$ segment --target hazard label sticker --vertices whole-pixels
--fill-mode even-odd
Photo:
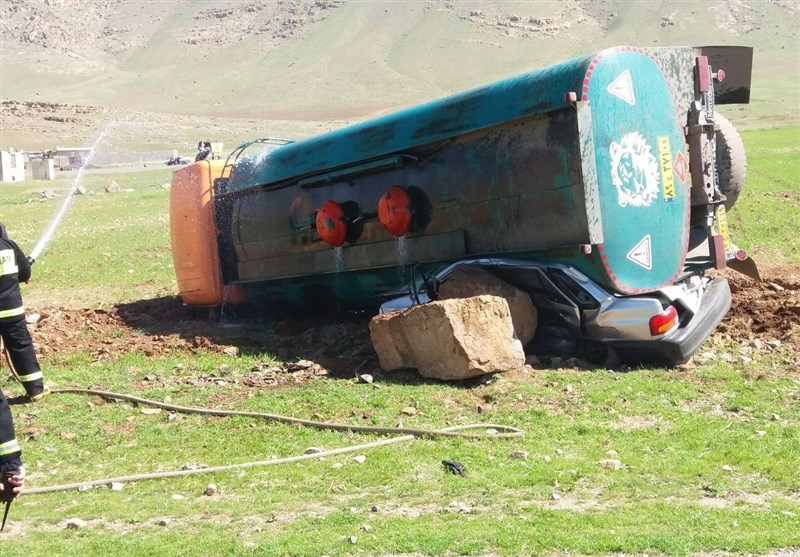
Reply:
[[[673,170],[675,174],[678,178],[681,183],[686,183],[688,178],[689,170],[688,163],[685,156],[684,157],[683,152],[679,152],[676,157],[673,166]]]
[[[629,260],[648,270],[652,270],[652,261],[651,236],[648,234],[628,252],[627,257]]]
[[[717,205],[715,212],[717,232],[722,236],[727,259],[733,258],[733,252],[727,218],[726,211],[724,205]]]
[[[635,105],[636,101],[630,70],[625,70],[607,87],[607,91],[630,105]]]
[[[670,140],[669,136],[657,136],[657,145],[661,172],[662,184],[662,191],[665,201],[669,203],[675,202],[676,197],[672,158]]]

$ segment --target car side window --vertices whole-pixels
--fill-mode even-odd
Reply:
[[[589,294],[573,280],[558,270],[553,270],[550,274],[551,279],[555,285],[571,298],[573,302],[583,309],[595,308],[599,306],[597,300]]]
[[[551,281],[540,268],[522,267],[520,268],[508,268],[496,271],[495,274],[500,278],[520,289],[527,292],[533,296],[546,299],[557,304],[564,305],[572,305],[570,299],[565,296],[558,288],[554,287]]]

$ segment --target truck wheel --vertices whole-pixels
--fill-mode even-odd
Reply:
[[[746,171],[746,159],[744,145],[738,132],[732,123],[720,113],[715,113],[716,133],[717,169],[719,176],[719,187],[722,194],[726,196],[725,207],[728,212],[734,206],[744,186]]]

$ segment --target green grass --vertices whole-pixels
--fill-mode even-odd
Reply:
[[[544,551],[586,554],[653,551],[676,555],[715,550],[758,552],[800,544],[797,459],[800,448],[800,415],[797,383],[779,373],[757,380],[741,365],[720,364],[680,373],[653,370],[624,374],[570,370],[542,370],[472,388],[434,383],[419,385],[383,383],[379,387],[347,380],[322,379],[292,388],[260,393],[234,385],[263,354],[239,358],[201,354],[194,363],[198,370],[175,369],[175,358],[146,359],[134,354],[101,366],[73,361],[48,366],[48,376],[62,384],[90,385],[184,405],[210,405],[299,416],[319,414],[332,421],[364,423],[352,410],[370,409],[369,423],[434,428],[446,423],[495,422],[525,428],[524,439],[472,441],[454,439],[420,440],[366,452],[367,462],[358,464],[348,455],[279,466],[126,485],[122,493],[99,487],[90,491],[29,496],[12,508],[12,519],[25,526],[27,534],[10,542],[13,554],[99,555],[114,545],[133,555],[345,555],[359,549],[378,555],[404,552],[521,555]],[[374,436],[312,430],[247,418],[147,415],[128,403],[101,403],[100,399],[63,394],[35,407],[16,408],[19,430],[37,433],[24,441],[31,487],[179,468],[187,464],[224,465],[300,454],[308,446],[334,448],[371,441]],[[228,386],[189,387],[179,377],[210,372],[223,364],[230,366]],[[439,461],[452,458],[467,464],[465,478],[446,474]],[[90,527],[53,536],[71,516],[88,521]],[[764,358],[753,364],[760,369],[780,368],[780,361]],[[598,462],[612,457],[621,461],[621,470],[604,469]],[[211,481],[220,489],[215,497],[201,495]],[[401,408],[416,403],[418,415],[404,416]],[[511,450],[526,450],[527,460],[510,458]],[[492,406],[478,415],[476,407],[488,401]],[[160,378],[153,383],[141,379],[154,373]],[[458,501],[470,511],[458,512]]]
[[[241,380],[257,363],[275,359],[266,349],[237,357],[213,353],[148,357],[136,351],[95,363],[91,353],[54,352],[42,359],[47,379],[57,384],[109,390],[185,405],[266,412],[349,423],[430,428],[478,422],[492,422],[523,428],[525,437],[507,440],[421,439],[364,452],[367,461],[359,465],[350,454],[283,465],[126,484],[123,490],[98,489],[25,496],[13,504],[2,548],[3,556],[144,556],[497,555],[761,553],[800,546],[800,383],[789,367],[792,357],[779,350],[755,354],[752,362],[715,360],[684,370],[642,369],[627,373],[570,369],[538,369],[471,386],[426,382],[416,384],[379,380],[376,385],[323,377],[304,385],[262,390],[245,387]],[[142,413],[142,407],[73,394],[55,394],[39,404],[13,407],[32,487],[176,469],[189,465],[217,466],[299,455],[310,446],[330,449],[370,442],[379,436],[310,429],[254,419]],[[34,267],[34,281],[24,292],[29,300],[56,303],[67,298],[90,305],[174,294],[167,221],[169,169],[123,174],[88,174],[84,186],[95,194],[75,197],[59,231]],[[750,171],[747,187],[731,215],[736,241],[771,263],[797,260],[797,128],[744,133]],[[46,188],[64,192],[71,184],[66,178],[54,183],[2,184],[0,218],[28,252],[64,198],[28,202]],[[466,478],[447,474],[440,463],[445,458],[466,464]],[[703,348],[721,354],[737,352],[736,344],[722,342]],[[222,376],[226,384],[189,382],[201,374]],[[102,187],[112,179],[131,192],[105,194]],[[9,397],[22,393],[19,385],[4,379],[0,385]],[[84,528],[66,529],[70,517],[88,522]],[[619,459],[621,469],[605,468],[600,461]],[[209,482],[218,485],[217,495],[202,495]],[[511,451],[526,451],[527,459],[511,458]],[[419,409],[413,417],[402,412],[409,405]]]
[[[749,251],[759,261],[778,263],[797,263],[800,259],[800,237],[797,233],[800,228],[800,150],[800,126],[766,130],[744,131],[742,135],[748,162],[746,186],[736,205],[729,215],[734,241]]]
[[[125,301],[141,297],[154,297],[174,292],[175,286],[169,235],[169,190],[162,187],[170,182],[172,169],[161,168],[156,170],[124,173],[85,173],[82,182],[87,194],[72,196],[59,226],[34,266],[33,290],[37,300],[58,300],[62,303],[89,305]],[[66,175],[54,181],[28,181],[18,184],[1,184],[0,189],[0,220],[6,224],[12,237],[28,255],[56,217],[73,185],[74,176]],[[121,191],[107,194],[104,188],[113,181],[117,183]],[[59,196],[52,199],[42,199],[41,192],[51,190]]]

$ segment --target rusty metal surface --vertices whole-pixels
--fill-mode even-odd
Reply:
[[[592,120],[591,109],[588,102],[578,102],[576,104],[580,142],[582,166],[582,176],[586,208],[587,222],[589,240],[587,243],[596,245],[604,242],[602,215],[602,207],[600,197],[599,185],[596,166],[594,162],[596,158],[594,137],[592,127]]]
[[[302,277],[308,274],[307,269],[315,269],[315,273],[320,275],[343,272],[349,269],[374,269],[397,266],[413,253],[414,263],[425,263],[463,258],[466,254],[464,233],[460,230],[438,234],[397,239],[365,245],[355,245],[346,249],[313,251],[287,254],[249,262],[242,263],[238,271],[241,283],[252,281]]]
[[[663,47],[647,48],[646,50],[654,55],[661,65],[668,78],[679,114],[679,118],[684,126],[687,121],[687,112],[695,98],[695,88],[693,68],[694,64],[694,52],[692,48],[683,46]]]
[[[416,262],[413,239],[423,236],[439,235],[456,230],[463,231],[466,255],[552,248],[590,242],[582,182],[576,113],[570,109],[533,117],[464,136],[441,146],[434,153],[419,155],[416,161],[410,158],[405,166],[316,187],[253,191],[233,198],[232,231],[241,280],[255,280],[261,272],[264,278],[284,278],[297,275],[299,271],[286,264],[286,256],[324,251],[323,257],[295,257],[305,274],[331,272],[330,246],[321,241],[312,223],[315,210],[328,200],[356,202],[364,214],[361,235],[346,249],[383,244],[392,238],[375,217],[378,200],[390,186],[416,187],[423,191],[434,214],[428,223],[420,221],[409,236],[409,257]],[[381,265],[377,250],[374,263],[357,257],[346,269]],[[441,259],[452,256],[443,249]]]

